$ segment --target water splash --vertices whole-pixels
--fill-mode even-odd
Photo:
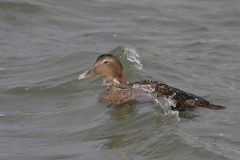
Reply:
[[[168,97],[168,98],[165,96],[163,96],[159,98],[157,98],[157,96],[155,92],[155,88],[148,84],[149,85],[144,85],[134,84],[132,88],[136,89],[140,89],[144,91],[150,95],[155,101],[155,102],[160,104],[160,108],[161,106],[164,110],[164,116],[171,116],[176,117],[179,122],[180,120],[179,115],[179,111],[173,111],[171,106],[176,107],[176,103],[178,103],[173,99],[172,98],[177,94],[175,93],[171,96]]]
[[[117,78],[114,78],[113,83],[115,85],[119,85],[121,83],[117,80],[115,79]]]
[[[140,89],[147,93],[145,94],[149,96],[155,101],[155,102],[159,104],[162,109],[163,107],[164,112],[164,116],[171,116],[176,117],[179,122],[180,120],[179,115],[179,111],[174,111],[172,110],[172,106],[175,107],[177,102],[173,99],[172,98],[177,94],[175,93],[167,98],[166,96],[163,96],[159,98],[157,98],[157,94],[155,92],[155,88],[150,85],[151,84],[143,85],[139,84],[135,84],[131,87],[134,89]],[[121,87],[121,84],[123,88],[128,88],[124,85],[123,85],[118,81],[114,78],[113,82],[107,83],[106,84],[106,79],[103,80],[102,86],[120,85]]]
[[[133,65],[137,68],[136,69],[140,70],[144,67],[143,66],[140,60],[139,59],[140,56],[139,55],[135,49],[133,48],[125,48],[124,50],[124,54],[128,55],[127,56],[127,60],[129,60],[131,62],[136,63]]]
[[[168,98],[165,96],[163,96],[157,99],[157,103],[159,103],[162,108],[163,108],[165,113],[164,112],[164,116],[170,116],[168,115],[176,117],[179,122],[180,120],[179,115],[179,111],[174,111],[172,110],[172,106],[175,107],[176,107],[176,104],[177,102],[171,98],[174,96],[175,96],[176,93],[172,94],[174,95],[168,97]]]
[[[134,84],[132,88],[144,90],[146,92],[150,94],[153,94],[155,90],[155,88],[154,87],[150,87],[152,86],[148,84],[149,85],[144,85]]]
[[[114,82],[111,82],[107,83],[105,77],[103,80],[103,83],[100,85],[105,86],[117,85],[121,85],[121,84],[115,77],[113,81]]]

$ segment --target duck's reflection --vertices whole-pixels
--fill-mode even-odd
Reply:
[[[144,138],[145,139],[147,138],[136,136],[138,134],[134,133],[136,132],[132,133],[130,125],[129,131],[130,132],[119,134],[121,133],[116,133],[118,129],[116,128],[111,130],[110,133],[103,135],[102,135],[100,139],[103,139],[108,140],[102,144],[101,147],[103,149],[110,149],[122,147],[133,144],[134,143],[138,140],[140,141]],[[105,113],[110,115],[110,117],[108,121],[110,122],[115,121],[113,122],[118,124],[115,124],[120,126],[118,127],[123,127],[125,125],[126,127],[126,121],[122,121],[127,119],[133,117],[138,114],[138,109],[134,103],[131,104],[128,104],[116,106],[115,107],[110,109],[110,110]],[[112,132],[116,132],[112,134],[111,135]]]
[[[103,149],[111,149],[123,147],[133,145],[131,144],[135,144],[137,145],[130,148],[129,147],[129,151],[132,150],[133,150],[145,143],[145,141],[149,139],[149,136],[136,134],[137,133],[130,133],[132,134],[115,135],[107,137],[105,138],[109,140],[100,147]]]
[[[182,118],[190,120],[190,119],[193,120],[198,117],[199,117],[201,116],[194,112],[194,110],[193,108],[192,110],[184,111],[186,112],[181,112],[179,113],[179,117]]]
[[[94,132],[91,132],[91,139],[100,140],[105,140],[101,144],[96,147],[102,149],[111,149],[134,145],[129,150],[145,144],[148,139],[151,138],[151,134],[144,124],[138,128],[133,127],[135,123],[138,124],[146,120],[150,123],[148,126],[152,126],[154,131],[157,128],[161,128],[162,125],[168,123],[167,121],[173,121],[172,123],[177,123],[177,119],[175,118],[176,121],[174,121],[174,118],[165,117],[160,108],[156,109],[156,112],[159,112],[159,116],[151,116],[151,115],[138,118],[133,117],[139,114],[139,107],[135,104],[127,104],[119,106],[112,107],[105,113],[111,116],[104,125],[96,127]],[[187,111],[179,114],[180,118],[187,119],[192,119],[198,116],[192,111]],[[156,132],[161,135],[162,131],[160,130]]]
[[[110,120],[121,121],[134,116],[138,114],[138,108],[137,110],[136,105],[132,104],[124,104],[126,105],[122,105],[116,106],[111,110],[106,113],[109,114],[111,116],[110,119]]]

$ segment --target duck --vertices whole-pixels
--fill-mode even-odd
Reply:
[[[200,97],[177,88],[175,88],[160,82],[151,80],[143,80],[132,82],[128,82],[121,63],[118,58],[113,55],[109,54],[101,54],[97,59],[93,65],[79,76],[78,79],[80,80],[91,77],[96,76],[101,76],[105,77],[103,85],[103,89],[99,97],[98,101],[104,103],[108,106],[117,106],[126,104],[130,103],[141,102],[141,99],[145,99],[147,97],[153,97],[156,99],[162,97],[169,98],[176,102],[171,105],[171,109],[177,111],[185,111],[185,110],[197,107],[203,107],[211,109],[221,109],[226,108],[223,106],[215,105]]]

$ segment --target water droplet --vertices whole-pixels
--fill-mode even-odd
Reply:
[[[137,64],[133,65],[137,68],[136,69],[140,70],[144,67],[143,66],[140,60],[139,59],[140,56],[139,55],[135,49],[133,48],[125,48],[124,54],[127,54],[127,60],[129,60],[129,61]]]
[[[113,83],[115,85],[119,85],[121,83],[117,80],[115,79],[117,78],[114,78]]]

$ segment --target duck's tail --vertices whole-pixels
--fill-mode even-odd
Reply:
[[[215,109],[216,110],[221,109],[225,109],[226,107],[218,105],[213,104],[202,98],[201,98],[197,99],[198,100],[194,99],[195,101],[195,106],[208,108],[211,109]]]
[[[210,105],[206,107],[208,108],[217,110],[220,109],[225,109],[226,107],[213,104],[208,104]]]
[[[177,104],[175,110],[180,110],[178,111],[185,110],[188,108],[198,107],[202,107],[212,109],[219,110],[217,109],[222,109],[226,108],[226,107],[213,104],[202,98],[192,94],[182,91],[178,91],[176,95],[173,97],[177,102]]]

